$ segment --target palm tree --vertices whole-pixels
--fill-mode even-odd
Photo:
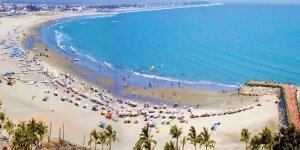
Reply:
[[[275,137],[276,144],[274,145],[273,149],[300,149],[300,131],[296,129],[294,125],[292,125],[286,128],[284,127],[280,128],[280,131]]]
[[[94,150],[96,150],[96,147],[98,143],[99,137],[100,139],[99,134],[96,130],[97,129],[93,129],[90,134],[90,140],[88,141],[88,145],[91,145],[92,142],[94,142]]]
[[[137,142],[134,147],[133,150],[142,150],[142,143],[141,142]]]
[[[6,119],[6,113],[4,112],[0,112],[0,121],[2,125],[4,123]]]
[[[240,140],[245,142],[246,146],[245,150],[246,149],[247,150],[247,146],[249,145],[247,145],[249,142],[251,134],[248,130],[249,129],[242,129],[241,134],[241,139]]]
[[[204,145],[206,149],[207,150],[207,148],[213,148],[213,149],[215,148],[214,144],[216,143],[215,141],[210,139],[210,133],[208,133],[208,129],[204,127],[203,128],[203,132],[200,133],[201,137],[201,141],[202,141],[200,144],[200,148],[202,144],[203,145]]]
[[[37,124],[37,130],[36,135],[38,135],[38,140],[42,147],[42,142],[48,131],[48,126],[44,123],[46,122],[39,121]]]
[[[5,124],[5,127],[8,132],[12,132],[10,133],[14,135],[13,136],[11,143],[11,148],[14,149],[29,150],[37,148],[38,144],[42,141],[47,132],[47,127],[43,121],[38,122],[37,123],[35,119],[32,119],[27,122],[25,121],[19,123],[16,128],[12,121],[8,120]]]
[[[187,139],[185,136],[184,136],[180,142],[182,146],[182,150],[184,150],[184,147],[186,143]]]
[[[20,123],[19,123],[15,131],[11,144],[11,148],[13,149],[17,149],[28,150],[32,149],[32,144],[30,140],[28,140],[28,131],[26,126],[26,122],[22,122]]]
[[[5,129],[9,136],[9,140],[10,138],[10,137],[14,132],[15,124],[11,121],[13,120],[8,119],[5,123],[4,125],[4,129]]]
[[[178,142],[179,138],[182,133],[182,128],[178,128],[177,125],[173,125],[172,127],[171,125],[170,134],[173,136],[171,137],[176,139],[176,146],[177,150],[179,150]]]
[[[105,128],[107,129],[103,132],[105,133],[107,137],[107,141],[109,146],[109,150],[111,150],[111,146],[112,142],[114,142],[119,139],[117,138],[116,134],[116,131],[113,130],[111,125],[109,125]]]
[[[173,141],[170,141],[166,143],[164,147],[164,150],[177,150],[175,145]]]
[[[25,127],[26,133],[26,139],[31,145],[32,146],[38,146],[40,144],[47,133],[47,125],[45,125],[45,123],[41,121],[38,122],[34,119],[30,119],[26,124],[26,129]]]
[[[266,127],[265,127],[260,135],[261,136],[260,139],[262,145],[263,143],[263,148],[271,150],[275,144],[274,137],[273,133]]]
[[[30,119],[26,125],[27,134],[28,138],[27,138],[31,144],[36,145],[38,144],[39,139],[37,135],[38,129],[38,125],[36,120],[35,119],[31,119],[31,121]]]
[[[260,138],[256,135],[252,137],[250,141],[250,146],[251,150],[259,150],[261,146],[259,145],[261,145]]]
[[[142,129],[142,133],[140,134],[140,138],[138,142],[135,145],[134,149],[140,149],[145,148],[145,150],[152,150],[156,147],[155,146],[157,143],[153,138],[153,135],[151,135],[151,131],[148,126],[144,126]],[[154,145],[152,148],[152,142]]]
[[[0,109],[3,104],[3,100],[0,99]]]
[[[192,126],[189,131],[191,132],[188,133],[188,137],[187,140],[190,141],[190,144],[193,144],[195,149],[196,150],[197,146],[196,148],[197,143],[200,143],[201,136],[199,135],[197,135],[195,128]]]
[[[107,137],[105,133],[103,132],[98,132],[99,136],[99,140],[96,142],[99,144],[101,144],[101,149],[103,150],[104,144],[107,144]]]

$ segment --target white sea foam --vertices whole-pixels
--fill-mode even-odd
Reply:
[[[100,15],[88,16],[84,18],[91,19],[99,18],[108,17],[113,17],[119,13],[114,12],[114,13],[107,14],[103,15]]]
[[[66,23],[72,21],[70,18],[70,20],[68,19],[64,20],[55,20],[55,22],[49,25],[48,28],[49,28],[60,25],[61,24]]]
[[[87,22],[81,22],[78,24],[87,24]]]
[[[80,54],[76,48],[72,46],[70,46],[71,51],[74,53],[78,54],[79,55]]]
[[[58,47],[63,50],[66,51],[65,46],[66,45],[62,45],[63,36],[62,32],[60,32],[57,30],[55,30],[55,37],[57,44]]]
[[[190,84],[208,84],[221,86],[228,87],[236,88],[239,86],[233,85],[229,85],[217,83],[205,81],[198,81],[192,82],[190,81],[180,80],[168,77],[164,77],[153,75],[146,74],[142,74],[137,72],[131,71],[127,71],[126,69],[126,71],[138,76],[140,76],[148,78],[163,80],[174,82],[178,82]]]
[[[112,69],[114,69],[113,65],[105,61],[104,60],[104,64],[108,67]]]
[[[86,54],[85,56],[89,59],[93,61],[93,62],[97,62],[96,59],[95,59],[91,56]]]
[[[113,20],[112,23],[117,23],[121,21],[117,21]]]

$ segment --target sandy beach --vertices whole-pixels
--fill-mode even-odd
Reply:
[[[120,98],[124,104],[117,102],[117,98],[107,93],[107,100],[112,99],[107,106],[100,106],[104,110],[94,111],[90,110],[94,104],[90,99],[99,96],[95,90],[90,90],[90,86],[100,88],[96,91],[102,91],[102,88],[97,85],[90,83],[82,78],[75,75],[70,68],[76,65],[52,50],[40,41],[35,44],[33,51],[28,52],[28,60],[37,56],[40,63],[39,67],[44,69],[47,68],[58,74],[56,78],[52,79],[44,73],[37,71],[31,71],[27,74],[23,73],[24,67],[21,67],[21,63],[20,58],[13,57],[9,57],[9,47],[7,50],[4,45],[0,45],[0,75],[9,72],[15,72],[17,76],[22,74],[22,79],[27,79],[31,81],[37,81],[33,84],[26,84],[21,81],[21,77],[13,86],[6,85],[4,79],[0,85],[0,99],[4,100],[3,108],[9,117],[13,118],[15,122],[33,118],[45,121],[49,126],[52,122],[52,137],[58,137],[60,128],[64,125],[65,131],[65,139],[72,141],[83,146],[84,135],[87,137],[92,129],[99,129],[99,123],[103,121],[112,125],[117,132],[117,135],[120,140],[113,144],[113,148],[128,150],[133,148],[134,144],[138,141],[141,129],[147,122],[142,114],[136,117],[128,117],[133,121],[137,120],[138,124],[132,123],[127,124],[123,123],[127,117],[122,118],[118,118],[118,122],[107,119],[100,112],[105,112],[108,108],[113,107],[118,110],[129,109],[133,112],[143,109],[144,102],[138,102],[137,107],[131,107],[124,103],[125,101]],[[190,127],[193,126],[200,132],[203,127],[210,128],[214,123],[219,122],[221,123],[220,127],[212,133],[212,137],[216,142],[216,149],[240,149],[244,148],[244,143],[240,142],[240,133],[243,128],[248,128],[250,132],[256,133],[266,126],[272,129],[277,130],[279,126],[279,120],[278,105],[274,102],[279,100],[276,95],[254,96],[241,96],[234,92],[228,92],[202,91],[187,89],[161,89],[157,88],[147,89],[132,87],[125,88],[123,92],[139,96],[153,97],[161,100],[162,103],[166,102],[177,103],[194,106],[192,113],[200,116],[205,113],[210,114],[215,114],[208,117],[190,118],[190,112],[186,109],[179,109],[176,114],[184,116],[186,122],[182,123],[177,119],[172,119],[169,125],[160,124],[165,120],[161,118],[157,118],[149,119],[156,123],[159,130],[159,134],[153,130],[154,138],[157,142],[156,149],[163,149],[164,144],[171,139],[169,132],[170,126],[176,124],[183,129],[183,135],[187,135]],[[24,47],[25,39],[32,35],[36,36],[38,28],[48,22],[66,17],[90,15],[97,15],[93,13],[82,13],[67,12],[58,14],[30,14],[22,16],[0,18],[0,39],[5,39],[10,42],[15,42]],[[72,92],[67,92],[66,88],[53,83],[46,84],[43,82],[63,78],[66,80],[74,80],[72,86],[89,95],[89,98],[81,97],[80,106],[75,106],[74,102],[62,101],[60,97],[65,96],[71,99],[75,99],[78,94],[74,97]],[[224,114],[217,115],[220,111],[225,112],[231,109],[235,110],[244,106],[252,106],[249,109],[230,114],[222,115]],[[110,87],[115,84],[107,78],[97,79]],[[186,149],[191,149],[194,147],[190,144],[186,144]],[[47,56],[38,56],[36,55],[44,52]],[[50,97],[48,101],[42,101],[46,96]],[[257,106],[257,98],[262,106]],[[174,109],[170,106],[168,106],[169,111]],[[196,105],[200,105],[200,109],[196,109]],[[85,72],[83,68],[76,68]],[[58,93],[58,96],[54,96],[54,92]],[[87,104],[87,108],[83,108],[84,104]],[[67,73],[71,77],[65,77]],[[159,110],[155,110],[157,114]]]

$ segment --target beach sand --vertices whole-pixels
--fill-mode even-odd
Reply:
[[[178,88],[146,88],[148,89],[133,87],[127,87],[123,89],[123,92],[126,93],[137,96],[155,97],[156,98],[164,101],[186,105],[194,105],[192,106],[200,105],[202,109],[203,108],[211,109],[213,108],[218,109],[216,108],[223,109],[228,109],[231,107],[238,107],[241,105],[248,105],[252,103],[257,98],[252,96],[248,96],[238,95],[238,93],[233,91],[228,92],[214,91],[206,91],[202,90],[202,91],[198,90]]]
[[[142,117],[139,117],[140,123],[136,124],[124,124],[122,119],[118,122],[107,120],[97,112],[93,112],[89,106],[87,109],[80,107],[76,107],[74,103],[62,102],[59,98],[63,95],[70,96],[70,94],[65,93],[63,88],[57,88],[41,84],[38,86],[28,85],[18,82],[13,86],[9,86],[4,83],[0,83],[0,98],[4,100],[4,104],[3,108],[9,117],[17,122],[28,119],[33,117],[45,121],[48,125],[52,122],[52,137],[59,137],[59,130],[64,124],[65,128],[65,139],[69,140],[82,145],[84,134],[88,140],[88,134],[93,128],[101,130],[98,126],[100,122],[104,120],[116,130],[119,140],[113,144],[113,148],[125,150],[132,149],[134,143],[138,140],[141,129],[145,124]],[[256,106],[250,110],[238,113],[227,115],[208,117],[202,117],[195,119],[188,119],[188,123],[180,123],[176,119],[169,125],[160,125],[161,119],[155,119],[161,132],[157,133],[153,130],[154,137],[158,144],[155,149],[163,149],[164,144],[171,139],[169,131],[171,125],[176,124],[184,129],[183,135],[187,135],[190,126],[195,126],[199,134],[203,127],[211,127],[213,123],[220,122],[221,126],[216,131],[212,133],[212,138],[217,142],[216,149],[244,149],[244,143],[240,142],[240,133],[242,128],[247,128],[252,132],[256,133],[266,126],[276,130],[279,126],[278,107],[275,103],[279,99],[275,96],[263,96],[259,97],[262,106]],[[134,93],[138,95],[150,96],[154,93],[153,97],[161,99],[161,91],[163,90],[165,95],[161,100],[168,102],[174,102],[182,104],[192,105],[199,104],[201,109],[194,110],[195,115],[208,111],[218,111],[246,105],[253,104],[256,97],[249,97],[239,96],[232,92],[227,93],[208,91],[199,91],[186,89],[146,89],[148,90],[130,87],[124,90],[125,93]],[[36,34],[37,27],[49,21],[65,17],[83,15],[75,13],[64,13],[60,14],[44,15],[31,14],[23,16],[11,17],[2,17],[0,23],[0,38],[4,39],[7,38],[7,33],[13,31],[15,27],[21,26],[21,32],[19,34],[19,41],[24,44],[24,39],[29,36]],[[38,48],[30,54],[34,55],[44,51],[49,57],[38,57],[43,61],[42,63],[56,69],[57,70],[72,74],[70,67],[71,63],[61,56],[43,44],[39,43],[34,47]],[[0,62],[0,74],[9,71],[20,72],[17,59],[11,59],[6,55],[0,55],[0,59],[6,59]],[[32,72],[24,77],[40,82],[48,78],[36,72]],[[42,101],[43,97],[50,96],[50,100],[46,102]],[[113,86],[112,82],[102,79],[101,81]],[[85,99],[81,102],[93,105],[89,100]],[[193,149],[192,145],[186,143],[186,149]],[[53,91],[60,93],[58,97],[53,96]],[[43,92],[48,88],[51,92],[47,94]],[[174,92],[178,96],[172,96]],[[32,95],[36,97],[32,101]],[[142,101],[138,107],[142,107]],[[187,114],[186,110],[180,110]],[[45,48],[49,49],[45,52]]]

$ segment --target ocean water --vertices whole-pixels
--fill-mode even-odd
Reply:
[[[207,84],[238,85],[248,80],[262,80],[293,83],[300,86],[300,5],[252,4],[225,4],[221,5],[176,9],[123,13],[105,16],[73,18],[61,20],[50,24],[42,28],[41,32],[44,42],[67,57],[80,59],[79,64],[112,78],[118,82],[115,83],[125,86],[129,84],[147,84],[152,80],[164,81],[179,82],[190,84]]]

